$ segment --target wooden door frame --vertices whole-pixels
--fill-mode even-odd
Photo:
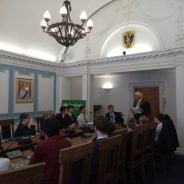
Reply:
[[[128,87],[129,89],[130,98],[129,103],[129,109],[132,108],[134,100],[133,97],[134,88],[155,87],[159,87],[159,106],[160,112],[165,113],[165,107],[166,103],[165,105],[166,100],[164,99],[166,99],[165,96],[165,86],[163,82],[139,82],[137,83],[129,83]]]

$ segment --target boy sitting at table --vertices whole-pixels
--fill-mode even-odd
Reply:
[[[97,137],[94,139],[94,143],[92,159],[91,173],[90,180],[90,184],[95,184],[97,175],[97,171],[99,166],[99,150],[100,144],[104,141],[108,139],[111,134],[115,129],[115,128],[114,124],[110,122],[107,118],[103,116],[99,116],[94,120],[95,132]]]
[[[20,122],[15,132],[14,136],[17,137],[24,137],[22,136],[26,137],[28,136],[28,137],[36,134],[35,126],[33,125],[32,124],[32,119],[28,114],[24,113],[22,113],[22,115],[21,113],[19,117],[20,121]]]
[[[59,168],[60,170],[59,161],[59,153],[61,149],[71,146],[71,143],[66,139],[59,135],[60,128],[61,128],[59,120],[55,117],[52,117],[44,121],[43,127],[43,131],[46,137],[46,140],[42,141],[36,148],[34,153],[30,161],[30,164],[36,164],[34,163],[44,162],[46,163],[45,178],[43,184],[58,184],[59,182]]]

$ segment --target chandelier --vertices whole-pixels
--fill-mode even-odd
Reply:
[[[81,24],[74,24],[71,19],[70,15],[72,8],[71,10],[71,5],[70,1],[66,0],[65,0],[60,10],[60,14],[62,18],[62,21],[57,23],[49,24],[49,22],[51,18],[51,16],[48,10],[44,13],[43,18],[41,22],[41,25],[43,32],[47,33],[47,34],[55,39],[58,43],[67,47],[71,46],[77,43],[79,41],[78,40],[82,39],[89,33],[90,33],[93,27],[93,23],[90,19],[88,20],[86,12],[84,11],[81,13],[80,18]]]

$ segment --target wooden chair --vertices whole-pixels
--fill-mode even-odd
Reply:
[[[102,142],[99,147],[99,167],[97,173],[97,177],[96,184],[102,184],[117,183],[117,175],[120,157],[119,157],[122,141],[122,135],[116,135],[118,136],[114,136]]]
[[[12,119],[8,119],[10,120],[0,120],[1,133],[0,137],[1,135],[1,139],[7,139],[13,137],[14,133],[14,120]]]
[[[143,127],[139,126],[140,127],[136,127],[132,132],[131,141],[130,143],[129,141],[130,147],[129,153],[127,153],[126,162],[126,170],[127,182],[132,182],[130,183],[135,184],[135,179],[136,173],[140,172],[139,175],[142,179],[142,183],[145,183],[145,179],[144,162],[143,157],[144,135],[144,131]],[[128,177],[129,175],[129,179]]]
[[[60,155],[59,161],[60,163],[60,175],[59,184],[71,184],[74,179],[76,179],[75,183],[86,184],[90,183],[89,182],[90,170],[91,159],[92,155],[93,145],[92,143],[86,143],[88,144],[83,144],[75,146],[61,150]]]
[[[148,124],[143,126],[144,130],[144,144],[143,148],[144,152],[144,165],[147,165],[149,162],[149,166],[150,164],[153,170],[155,175],[156,175],[156,167],[154,151],[155,151],[155,140],[154,142],[155,137],[155,133],[156,125],[155,123],[150,123]]]
[[[43,121],[43,117],[36,117],[37,130],[39,133],[43,133],[42,132],[41,122]]]
[[[41,183],[44,178],[44,173],[45,163],[38,163],[40,164],[35,164],[27,166],[25,168],[10,170],[2,172],[0,172],[0,180],[2,184],[36,184],[41,184]]]
[[[126,143],[127,129],[121,129],[117,131],[115,131],[111,134],[113,135],[111,136],[120,135],[122,136],[121,145],[119,158],[118,165],[118,170],[117,175],[118,175],[117,177],[118,183],[126,183],[126,177],[125,173],[126,171],[125,167],[126,155]]]

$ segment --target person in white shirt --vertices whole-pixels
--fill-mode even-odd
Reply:
[[[81,127],[86,126],[88,122],[88,120],[86,116],[86,107],[85,106],[81,106],[79,109],[80,113],[78,117],[77,118],[78,125]]]
[[[163,125],[162,118],[163,115],[159,114],[161,115],[158,115],[154,117],[154,121],[157,125],[155,135],[155,142],[158,142],[159,141],[159,137],[162,130]]]

